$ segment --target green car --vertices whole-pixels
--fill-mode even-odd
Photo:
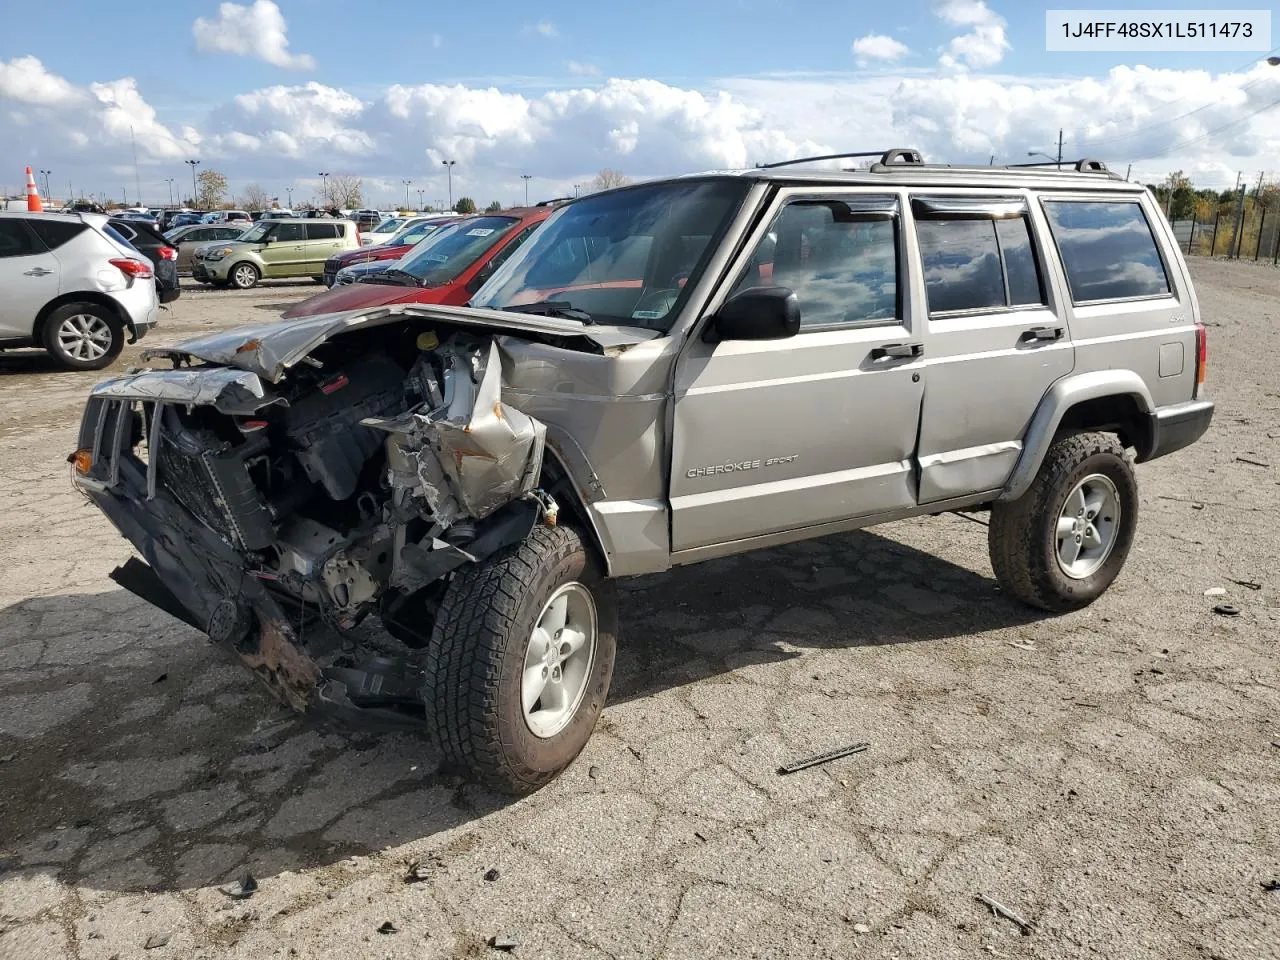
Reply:
[[[252,288],[262,279],[310,277],[318,282],[322,281],[324,263],[328,258],[359,246],[357,225],[348,219],[315,219],[261,220],[236,240],[223,244],[206,244],[192,252],[192,276],[197,281],[245,289]]]

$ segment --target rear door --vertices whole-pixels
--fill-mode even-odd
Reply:
[[[708,343],[692,337],[676,374],[672,472],[670,483],[673,551],[677,552],[913,507],[917,501],[914,455],[923,391],[921,325],[906,294],[900,196],[886,191],[788,189],[781,192],[735,265],[729,296],[748,287],[777,284],[796,292],[801,312],[801,332],[787,340]]]
[[[43,306],[58,295],[61,269],[58,261],[23,218],[0,217],[0,292],[0,337],[28,337],[32,334],[35,318]]]
[[[1018,458],[1029,420],[1049,386],[1074,368],[1074,352],[1065,314],[1064,292],[1045,266],[1047,238],[1041,211],[1022,192],[970,193],[913,192],[910,207],[928,314],[928,351],[919,450],[921,504],[997,489],[1005,483]]]
[[[322,275],[324,261],[342,250],[342,225],[334,222],[309,222],[304,225],[306,240],[304,247],[305,272],[315,276]]]

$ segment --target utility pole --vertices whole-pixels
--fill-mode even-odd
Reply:
[[[130,127],[131,141],[133,156],[133,162],[135,174],[136,199],[139,206],[142,206],[139,171],[138,167],[136,145],[136,140],[134,136],[134,129],[132,125]]]
[[[402,181],[405,186],[405,209],[409,210],[409,187],[412,181],[409,179],[405,179]]]
[[[529,190],[529,182],[532,178],[532,176],[527,174],[522,174],[520,178],[524,181],[525,195],[525,206],[527,207],[529,203],[528,188]]]
[[[452,190],[451,181],[452,167],[456,164],[456,160],[450,159],[448,160],[442,160],[442,164],[446,167],[448,175],[448,182],[449,210],[453,210]]]
[[[1061,170],[1061,165],[1063,157],[1063,128],[1060,128],[1058,141],[1057,160],[1057,169]]]
[[[193,206],[198,206],[198,191],[197,186],[196,167],[202,162],[197,159],[188,159],[183,162],[191,167],[193,191],[192,194],[192,202]]]

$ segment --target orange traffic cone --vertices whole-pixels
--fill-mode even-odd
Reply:
[[[40,198],[31,167],[27,166],[25,169],[26,175],[26,183],[27,205],[29,212],[43,212],[43,206]]]

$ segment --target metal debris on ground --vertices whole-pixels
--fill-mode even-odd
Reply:
[[[509,952],[514,950],[521,944],[518,936],[512,933],[503,933],[490,938],[489,942],[489,946],[495,949]]]
[[[1076,700],[1072,702],[1077,706],[1088,708],[1100,708],[1100,703]]]
[[[1219,597],[1228,595],[1226,589],[1221,587],[1211,587],[1213,588],[1206,589],[1203,594],[1206,597]]]
[[[595,765],[591,765],[589,768],[588,773],[589,778],[593,779],[597,779],[599,777],[600,771],[599,767]]]
[[[1239,608],[1231,604],[1218,604],[1213,607],[1213,612],[1222,616],[1233,617],[1240,615],[1241,612]]]
[[[491,868],[484,874],[483,879],[488,882],[492,882],[497,881],[500,877],[500,871],[496,868]]]
[[[399,932],[397,927],[389,920],[383,922],[377,929],[378,933],[386,935],[393,934]]]
[[[1250,590],[1257,591],[1261,590],[1263,585],[1261,582],[1249,580],[1242,580],[1232,579],[1231,582],[1235,584]]]
[[[1280,880],[1274,879],[1261,882],[1261,886],[1264,891],[1271,892],[1280,891]]]
[[[154,934],[147,939],[143,948],[148,950],[162,947],[168,944],[172,934]]]
[[[255,878],[249,873],[245,873],[239,880],[218,887],[219,891],[234,899],[249,899],[258,889],[258,884]]]
[[[414,860],[409,864],[404,879],[404,883],[411,884],[425,881],[431,878],[432,868],[432,864]]]
[[[809,757],[792,763],[779,766],[776,772],[780,775],[786,775],[868,750],[871,745],[867,742],[860,742]]]
[[[1034,923],[1025,919],[1001,903],[982,893],[978,893],[976,897],[977,901],[982,903],[990,908],[994,914],[1009,920],[1019,927],[1020,932],[1025,936],[1031,935],[1035,929]]]
[[[168,678],[167,673],[161,673],[151,682],[154,684],[158,684],[167,680]]]
[[[1237,456],[1235,461],[1265,468],[1271,466],[1268,462],[1241,456]]]
[[[1032,641],[1006,641],[1007,645],[1017,649],[1029,652],[1037,652],[1039,648]]]

